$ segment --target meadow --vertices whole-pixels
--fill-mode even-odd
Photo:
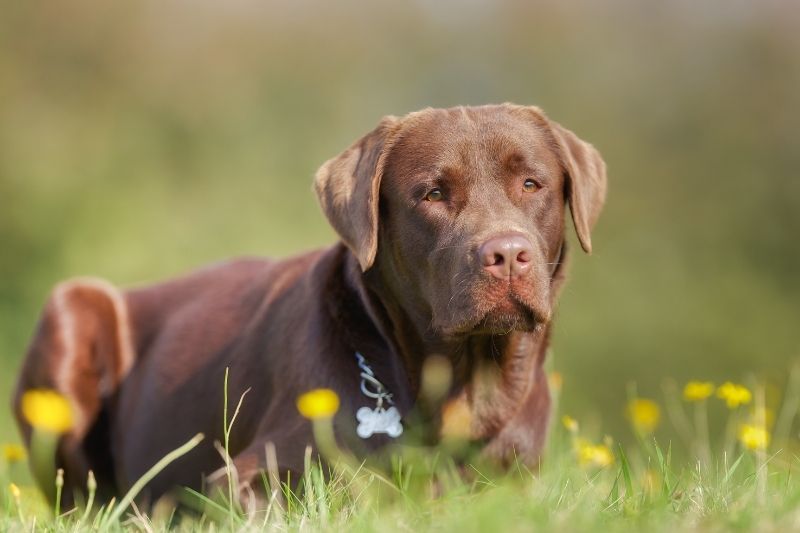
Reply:
[[[268,529],[528,530],[534,526],[555,530],[796,529],[798,424],[796,362],[800,353],[800,179],[800,11],[792,3],[712,1],[645,4],[632,0],[560,2],[517,0],[301,1],[159,2],[113,3],[77,0],[67,4],[0,2],[0,404],[5,405],[46,295],[59,280],[93,274],[125,287],[175,276],[211,262],[242,255],[282,257],[335,242],[310,187],[315,169],[389,114],[399,115],[422,108],[510,101],[536,105],[600,149],[609,169],[609,198],[594,233],[592,256],[575,253],[559,306],[548,369],[562,384],[542,471],[489,472],[476,463],[474,477],[456,478],[446,450],[416,450],[392,472],[335,473],[329,481],[313,473],[307,490],[265,514],[250,516],[224,504],[174,523],[174,528],[229,530],[266,525]],[[57,519],[37,494],[16,445],[21,442],[9,409],[0,409],[0,445],[9,445],[0,461],[0,530],[88,530],[100,514],[81,519],[81,510]],[[167,509],[142,518],[124,508],[109,528],[165,529]],[[750,401],[731,409],[717,390],[727,382],[746,387]],[[705,401],[683,398],[686,383],[715,384]],[[650,416],[651,427],[644,428],[634,415]]]
[[[2,449],[4,466],[0,473],[0,524],[4,531],[202,531],[484,531],[498,528],[509,531],[551,530],[556,531],[690,531],[739,530],[782,531],[795,529],[800,522],[797,439],[788,432],[800,406],[800,367],[794,369],[782,408],[776,414],[764,406],[763,390],[733,383],[687,382],[681,391],[669,390],[663,402],[632,396],[625,410],[637,444],[624,446],[609,435],[587,435],[578,419],[562,414],[554,424],[546,458],[538,472],[517,464],[502,472],[461,453],[464,444],[451,437],[436,447],[402,446],[394,450],[390,469],[355,461],[326,438],[336,407],[313,391],[299,408],[314,423],[320,452],[331,461],[323,466],[308,448],[306,456],[306,474],[294,491],[286,484],[270,482],[271,476],[265,472],[262,505],[254,506],[245,492],[241,499],[229,497],[234,494],[235,472],[229,468],[229,492],[212,498],[187,490],[176,497],[155,503],[149,515],[135,504],[140,484],[118,500],[95,505],[92,481],[88,480],[88,501],[71,510],[48,507],[38,490],[26,484],[22,469],[26,451],[7,443]],[[28,415],[39,431],[62,430],[52,405]],[[652,436],[664,415],[686,439],[661,444]],[[203,438],[199,435],[155,465],[141,482],[192,449]],[[709,439],[708,415],[726,417],[726,433],[722,439]],[[552,374],[556,404],[564,385],[562,376]],[[232,405],[224,411],[228,429],[235,423],[237,410]],[[675,460],[679,448],[694,461]]]

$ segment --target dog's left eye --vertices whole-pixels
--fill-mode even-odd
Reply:
[[[526,179],[523,184],[523,190],[526,192],[535,192],[539,187],[534,180],[530,179]]]
[[[442,191],[438,188],[434,188],[428,192],[426,196],[426,200],[433,202],[437,202],[444,199],[444,195]]]

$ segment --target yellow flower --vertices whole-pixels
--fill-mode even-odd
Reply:
[[[660,420],[660,409],[657,403],[652,400],[644,398],[636,398],[629,403],[627,409],[627,415],[637,432],[642,433],[652,433],[658,425]]]
[[[567,430],[572,433],[577,433],[579,429],[578,423],[575,419],[565,414],[562,418],[562,423]]]
[[[339,405],[339,397],[333,390],[327,389],[314,389],[300,396],[297,401],[297,407],[300,413],[305,417],[312,420],[331,417],[338,411]]]
[[[10,464],[23,461],[26,457],[26,451],[24,447],[18,444],[4,444],[2,447],[2,455],[6,462]]]
[[[440,431],[441,436],[446,439],[461,440],[468,440],[471,434],[472,418],[472,412],[464,396],[448,401],[444,406],[442,410],[442,423]]]
[[[770,436],[766,429],[762,426],[747,424],[741,424],[739,431],[739,441],[747,448],[751,450],[764,450],[769,444],[770,440]]]
[[[557,371],[552,371],[549,376],[549,383],[551,388],[556,392],[560,392],[562,388],[563,384],[563,377],[561,373]]]
[[[10,482],[9,487],[9,491],[17,503],[20,501],[21,496],[21,492],[19,488],[16,484]]]
[[[684,386],[683,395],[684,400],[691,402],[696,402],[704,400],[713,394],[715,388],[713,382],[691,381]]]
[[[717,389],[717,396],[721,399],[725,399],[728,408],[733,409],[741,405],[750,403],[752,399],[752,394],[747,388],[741,385],[728,382],[726,382]]]
[[[594,444],[584,441],[578,443],[577,448],[578,459],[581,466],[588,467],[592,466],[597,467],[605,467],[614,463],[614,456],[609,447],[603,444]]]
[[[23,393],[21,406],[23,415],[34,428],[58,434],[65,433],[73,426],[73,415],[71,407],[67,399],[56,391],[44,389],[33,389]]]

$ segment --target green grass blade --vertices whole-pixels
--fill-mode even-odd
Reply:
[[[621,469],[625,486],[626,492],[626,499],[632,496],[634,492],[630,465],[628,461],[627,457],[621,444],[619,444],[618,449],[620,460]]]

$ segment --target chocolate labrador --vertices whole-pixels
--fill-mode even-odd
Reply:
[[[515,458],[537,465],[549,422],[550,398],[543,367],[555,301],[564,279],[566,205],[570,209],[579,242],[590,253],[590,234],[607,194],[605,165],[597,150],[535,108],[506,104],[417,111],[401,118],[390,116],[341,154],[322,165],[315,177],[315,189],[325,215],[342,240],[332,247],[278,261],[250,257],[217,264],[167,282],[123,290],[98,279],[76,279],[57,285],[45,307],[19,378],[13,405],[26,440],[32,432],[20,411],[20,396],[29,389],[56,389],[68,399],[74,411],[75,425],[60,441],[56,462],[65,469],[67,489],[81,490],[90,469],[107,495],[123,492],[164,455],[201,431],[206,441],[166,469],[147,486],[152,499],[177,486],[201,487],[204,477],[222,467],[222,458],[212,443],[223,438],[223,375],[230,368],[229,393],[232,404],[248,389],[230,436],[230,452],[243,484],[259,475],[265,465],[265,445],[273,443],[280,472],[302,472],[305,446],[313,443],[310,423],[297,412],[297,396],[316,387],[333,389],[342,401],[333,423],[340,445],[366,455],[410,434],[416,424],[460,426],[463,433],[482,447],[482,456],[503,465]],[[412,415],[419,402],[423,363],[434,354],[450,362],[452,379],[439,413],[427,418]],[[39,479],[43,487],[51,487],[51,479]]]

